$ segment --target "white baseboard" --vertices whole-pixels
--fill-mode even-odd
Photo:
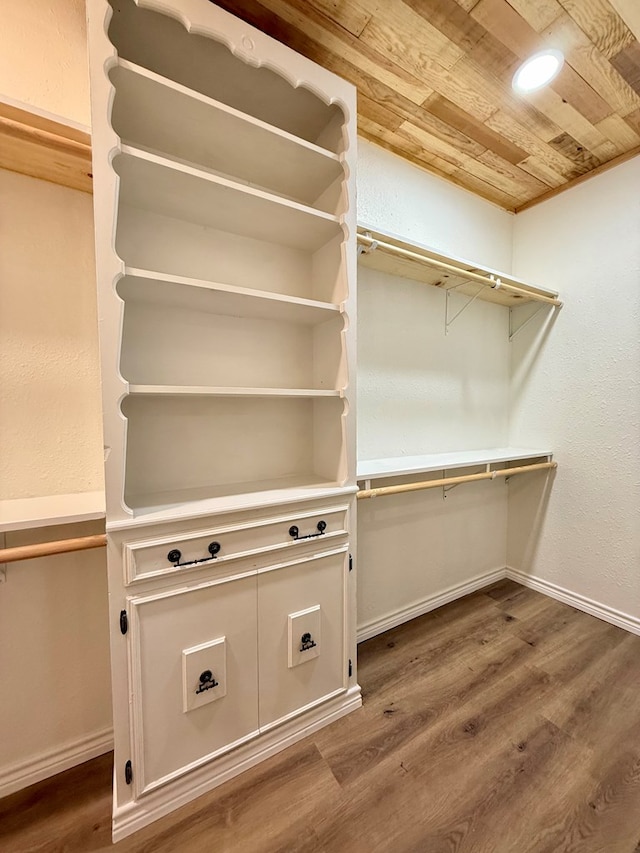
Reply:
[[[411,605],[359,626],[357,630],[357,643],[362,642],[417,617],[501,580],[507,576],[505,567],[484,574],[476,576],[464,582],[448,588],[412,604]]]
[[[341,695],[306,713],[303,719],[297,718],[261,735],[257,739],[237,748],[227,755],[217,758],[213,764],[201,767],[182,778],[142,796],[139,800],[115,809],[113,817],[113,842],[117,842],[250,768],[326,725],[355,710],[362,705],[360,688],[357,684]]]
[[[535,590],[623,629],[633,634],[640,635],[640,619],[586,597],[541,578],[527,574],[519,570],[507,567],[505,571],[506,577],[522,585]]]
[[[76,740],[24,761],[18,762],[0,769],[0,798],[15,792],[98,756],[113,749],[113,730],[109,728]]]

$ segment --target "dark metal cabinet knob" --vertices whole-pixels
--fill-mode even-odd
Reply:
[[[313,639],[311,633],[305,632],[301,637],[301,643],[300,652],[303,652],[315,647],[316,647],[316,643]]]
[[[207,669],[200,674],[199,681],[199,685],[195,692],[199,694],[216,687],[220,684],[215,679],[211,670]]]

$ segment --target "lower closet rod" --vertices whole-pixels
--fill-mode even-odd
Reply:
[[[357,498],[362,499],[391,494],[449,486],[470,482],[511,476],[533,471],[557,468],[557,462],[545,462],[531,465],[510,468],[470,475],[371,489],[357,491]],[[0,564],[13,562],[97,548],[106,546],[106,533],[51,542],[0,549]]]
[[[0,564],[14,562],[48,556],[102,547],[106,546],[106,533],[50,542],[0,549]]]
[[[479,473],[419,482],[361,490],[357,492],[357,499],[365,499],[380,496],[427,489],[451,486],[476,481],[493,479],[499,477],[508,477],[533,471],[553,469],[557,467],[557,463],[552,461],[523,466],[515,467]]]

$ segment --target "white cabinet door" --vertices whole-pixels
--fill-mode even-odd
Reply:
[[[132,779],[136,796],[143,795],[258,734],[258,698],[256,604],[256,575],[246,577],[205,583],[191,588],[164,590],[130,598],[128,606],[130,625],[129,650],[132,681],[132,734],[134,753]]]
[[[345,548],[325,555],[312,555],[300,563],[258,574],[258,606],[259,676],[260,682],[259,715],[261,732],[343,691],[347,687],[348,667],[345,637],[345,616],[348,562],[348,556]]]

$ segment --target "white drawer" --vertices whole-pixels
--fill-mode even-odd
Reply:
[[[247,561],[242,568],[263,565],[272,559],[279,562],[295,558],[296,554],[311,545],[328,548],[347,533],[347,505],[291,514],[224,526],[213,525],[190,531],[163,535],[152,538],[123,543],[125,583],[173,576],[224,565],[241,559]]]

